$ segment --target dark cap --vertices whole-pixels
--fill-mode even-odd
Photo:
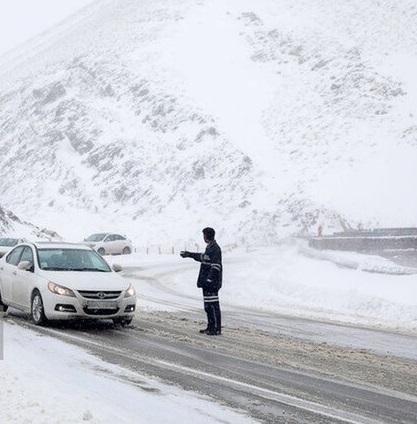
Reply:
[[[211,241],[215,239],[215,230],[213,228],[207,227],[205,228],[204,228],[202,232],[206,238],[207,239]]]

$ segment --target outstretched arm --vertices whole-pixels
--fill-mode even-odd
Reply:
[[[204,262],[204,254],[191,252],[185,251],[183,251],[179,253],[181,257],[186,258],[188,257],[193,259],[196,261],[200,262]]]

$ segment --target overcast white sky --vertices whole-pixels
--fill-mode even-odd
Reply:
[[[92,2],[92,0],[0,0],[0,55],[42,32],[65,18],[80,8]]]

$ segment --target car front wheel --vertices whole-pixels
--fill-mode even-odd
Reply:
[[[130,247],[125,247],[123,250],[123,254],[126,255],[127,255],[131,254],[131,250]]]
[[[33,322],[37,325],[43,325],[47,323],[47,319],[44,312],[44,308],[43,301],[41,295],[37,290],[33,295],[32,297],[31,310],[31,315]]]

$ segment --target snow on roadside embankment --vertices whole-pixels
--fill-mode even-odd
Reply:
[[[4,208],[0,204],[0,236],[5,235],[10,237],[23,238],[34,239],[32,238],[43,239],[60,239],[60,236],[54,231],[49,230],[45,228],[41,228],[23,220],[12,212]]]
[[[186,422],[211,423],[253,423],[254,421],[207,400],[112,365],[107,364],[80,349],[49,337],[39,335],[16,325],[4,324],[4,360],[0,362],[0,422],[9,424],[36,423],[78,423],[82,422],[95,423],[141,423],[145,424]]]
[[[284,245],[272,248],[260,248],[247,251],[237,251],[224,255],[224,284],[220,294],[224,305],[231,305],[299,316],[333,320],[380,327],[417,331],[417,275],[398,275],[382,273],[383,269],[406,274],[411,269],[401,267],[383,258],[344,252],[340,253],[324,253],[322,257],[315,257],[305,247],[297,245]],[[199,265],[189,262],[189,267],[183,269],[184,260],[168,255],[150,257],[133,255],[127,258],[114,258],[113,262],[122,262],[127,266],[138,265],[142,267],[148,276],[153,274],[168,287],[188,296],[199,296],[199,292],[195,285]],[[161,275],[162,264],[164,271]]]

